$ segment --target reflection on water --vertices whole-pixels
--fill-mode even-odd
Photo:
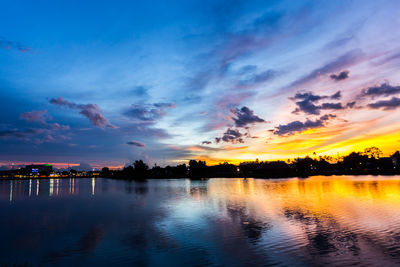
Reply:
[[[370,176],[342,177],[315,177],[304,179],[263,180],[245,179],[211,179],[203,181],[177,180],[150,180],[146,182],[129,182],[98,178],[0,181],[0,265],[20,263],[47,265],[55,264],[65,266],[96,264],[175,266],[180,265],[227,265],[231,266],[250,265],[313,266],[330,265],[334,266],[365,265],[395,266],[400,264],[400,179],[396,177],[374,177]]]

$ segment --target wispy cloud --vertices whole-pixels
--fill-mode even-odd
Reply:
[[[29,47],[21,44],[21,43],[13,41],[8,40],[0,37],[0,49],[15,50],[16,50],[23,53],[28,53],[33,52],[32,48]]]
[[[146,121],[153,122],[159,119],[167,114],[167,110],[175,107],[176,106],[172,103],[156,103],[152,104],[134,104],[123,113],[125,116],[142,121]]]

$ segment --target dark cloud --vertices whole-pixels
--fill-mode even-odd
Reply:
[[[224,133],[222,137],[219,137],[215,138],[216,143],[218,143],[222,141],[224,142],[237,143],[244,143],[243,136],[244,138],[244,134],[240,133],[241,132],[237,129],[232,129],[228,128]]]
[[[32,52],[32,49],[29,47],[23,45],[18,42],[16,42],[4,39],[5,38],[0,38],[0,49],[15,50],[19,51],[20,52],[25,53]]]
[[[337,100],[340,99],[342,95],[341,96],[341,91],[338,91],[329,98]]]
[[[347,79],[349,76],[349,71],[345,70],[347,71],[343,71],[337,74],[332,74],[331,73],[330,78],[336,81],[341,81]]]
[[[205,144],[208,145],[213,143],[210,141],[203,141],[202,144]]]
[[[400,107],[400,98],[396,97],[393,97],[389,100],[381,100],[374,103],[368,104],[368,107],[374,109],[378,109],[382,108],[384,110],[392,110],[397,108]]]
[[[59,99],[52,99],[51,98],[50,103],[58,106],[62,106],[67,107],[71,109],[74,109],[79,110],[79,113],[85,116],[94,126],[101,127],[116,128],[116,127],[109,123],[108,119],[103,116],[100,109],[99,108],[96,104],[78,104],[65,100],[61,97],[57,98]]]
[[[371,97],[380,96],[388,96],[398,94],[400,93],[400,86],[392,86],[386,83],[383,83],[382,85],[370,87],[363,90],[362,91],[362,95],[367,96],[373,96]]]
[[[123,113],[126,116],[142,121],[154,122],[156,120],[166,115],[166,110],[174,107],[176,106],[172,103],[156,103],[152,104],[132,104],[130,108]]]
[[[329,110],[337,110],[344,109],[344,108],[341,103],[323,103],[320,107],[320,109]]]
[[[291,135],[298,132],[302,132],[306,130],[316,128],[323,127],[328,120],[332,118],[335,118],[336,116],[331,114],[327,114],[327,115],[322,116],[314,121],[308,119],[304,122],[298,121],[294,121],[284,125],[280,125],[276,127],[273,131],[274,134],[282,136],[285,135]]]
[[[346,104],[346,107],[349,108],[353,108],[355,106],[356,102],[357,101],[352,101],[354,102],[350,102]]]
[[[20,118],[30,122],[40,122],[38,123],[46,124],[46,120],[47,110],[42,110],[38,111],[33,111],[21,113]]]
[[[339,91],[334,94],[330,96],[325,96],[315,95],[311,92],[297,93],[294,97],[290,98],[296,102],[297,108],[292,112],[296,114],[302,112],[307,113],[305,114],[319,115],[321,110],[334,110],[345,109],[341,103],[334,103],[326,102],[328,103],[317,104],[319,100],[326,99],[337,99],[341,98],[341,92]],[[296,100],[301,100],[297,102]]]
[[[145,147],[145,144],[137,141],[130,141],[126,143],[129,145],[140,147]]]
[[[244,105],[241,109],[235,108],[237,109],[232,109],[231,111],[234,115],[233,119],[236,127],[244,127],[249,124],[251,124],[264,122],[266,121],[254,114],[254,111],[245,106]]]

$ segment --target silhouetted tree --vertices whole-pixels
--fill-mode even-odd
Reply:
[[[107,177],[111,176],[112,173],[110,171],[108,167],[103,167],[101,172],[101,176],[103,177]]]
[[[135,179],[142,180],[147,178],[147,173],[149,168],[147,164],[146,164],[141,160],[136,160],[133,165],[134,165],[134,175]]]
[[[206,172],[207,168],[206,163],[205,161],[198,160],[200,161],[193,160],[190,160],[189,163],[189,171],[190,177],[195,177],[197,178],[206,176]]]

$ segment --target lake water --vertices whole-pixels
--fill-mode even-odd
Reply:
[[[274,180],[251,179],[165,180],[150,180],[146,182],[130,182],[100,178],[4,181],[0,181],[0,266],[16,264],[74,266],[96,265],[101,266],[120,265],[141,266],[245,266],[249,265],[306,266],[400,266],[400,177],[366,176],[333,176]]]

